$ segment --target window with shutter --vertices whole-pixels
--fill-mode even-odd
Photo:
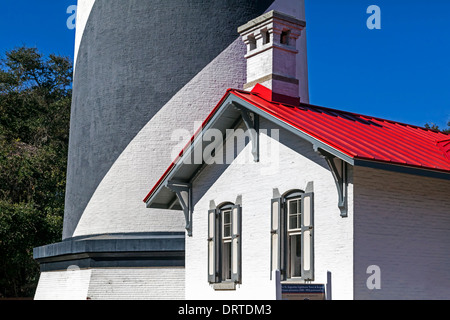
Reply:
[[[241,283],[241,222],[241,205],[233,206],[231,213],[231,227],[232,233],[231,231],[232,236],[231,245],[231,280],[236,283]]]
[[[309,281],[314,280],[314,255],[313,210],[314,206],[313,197],[313,193],[307,193],[298,190],[290,192],[281,198],[272,199],[271,204],[271,275],[273,270],[279,270],[281,275],[281,280],[294,279]]]
[[[209,210],[208,215],[208,279],[209,283],[231,282],[236,283],[241,283],[241,251],[242,246],[241,241],[241,215],[242,209],[240,205],[228,204],[214,210]]]
[[[301,227],[302,233],[301,231],[302,254],[301,271],[301,275],[304,280],[310,281],[314,281],[314,240],[313,242],[314,231],[313,227],[314,221],[314,217],[313,212],[314,208],[313,193],[307,193],[302,195],[301,203],[302,203]]]
[[[232,208],[226,209],[221,210],[221,216],[222,224],[221,222],[222,230],[222,237],[221,241],[222,253],[221,257],[222,263],[222,281],[230,281],[232,277],[231,278],[232,270]]]
[[[281,266],[282,256],[282,251],[281,247],[282,237],[282,198],[276,198],[271,200],[271,278],[272,276],[272,272],[278,270],[282,271],[282,264]]]
[[[287,274],[288,278],[297,278],[301,277],[301,266],[302,248],[301,237],[302,233],[301,224],[301,197],[286,200],[286,209],[287,231],[286,239],[287,255],[286,255],[288,263],[287,264]]]
[[[214,210],[208,210],[208,283],[216,283],[218,279],[217,278],[217,232],[216,221],[217,223],[217,212],[214,208]]]

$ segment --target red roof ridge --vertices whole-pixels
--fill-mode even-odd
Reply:
[[[329,107],[302,102],[298,105],[296,105],[274,101],[271,101],[264,97],[265,96],[257,91],[251,92],[239,89],[229,89],[229,90],[240,93],[244,94],[255,95],[264,100],[272,104],[278,105],[282,105],[295,108],[308,107],[316,109],[321,109],[326,110],[332,112],[336,112],[353,116],[361,118],[367,121],[373,119],[382,122],[387,122],[392,124],[396,124],[404,126],[423,130],[429,132],[450,136],[450,133],[443,132],[422,126],[415,125],[408,123],[401,122],[396,120],[389,119],[373,116],[368,115]]]
[[[447,134],[442,132],[427,128],[420,126],[389,119],[363,114],[353,112],[340,109],[333,108],[305,103],[301,103],[300,107],[301,106],[307,106],[319,109],[322,109],[334,112],[337,112],[354,116],[358,117],[365,118],[365,120],[370,119],[376,120],[382,122],[387,122],[404,126],[407,126],[419,129],[423,129],[424,131],[428,131],[438,133],[440,133]]]

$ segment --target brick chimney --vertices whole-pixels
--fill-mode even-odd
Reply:
[[[240,34],[247,47],[247,52],[245,56],[247,60],[247,82],[244,86],[245,90],[251,91],[258,83],[273,91],[273,100],[278,101],[277,97],[284,97],[292,100],[292,98],[299,100],[299,81],[296,74],[296,64],[298,51],[296,48],[296,43],[306,25],[306,23],[293,17],[277,11],[270,11],[238,28]]]

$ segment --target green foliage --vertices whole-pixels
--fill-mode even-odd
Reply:
[[[24,47],[8,51],[0,62],[0,297],[28,297],[33,296],[39,273],[38,266],[32,257],[32,248],[61,240],[64,203],[71,98],[72,66],[68,58],[51,55],[46,59],[37,49]]]
[[[443,129],[441,130],[438,125],[437,125],[433,123],[431,125],[427,123],[426,125],[425,123],[425,128],[437,131],[440,131],[446,133],[450,133],[450,121],[448,121],[447,126],[449,128]]]
[[[31,297],[34,293],[39,274],[39,269],[37,264],[33,259],[33,248],[39,245],[49,244],[59,237],[62,223],[62,217],[56,212],[52,212],[44,213],[37,209],[34,203],[22,203],[16,204],[2,200],[0,200],[0,249],[1,263],[0,268],[1,272],[0,283],[2,290],[2,295],[6,297]]]

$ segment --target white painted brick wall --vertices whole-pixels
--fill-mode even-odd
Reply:
[[[296,77],[300,80],[299,91],[301,101],[305,103],[309,103],[309,91],[308,74],[307,51],[307,33],[306,31],[308,27],[305,27],[300,37],[297,41],[297,49],[299,52],[297,56]],[[308,21],[305,15],[305,0],[276,0],[268,10],[277,10],[282,12],[287,13],[301,20]]]
[[[141,131],[123,152],[100,183],[87,206],[72,236],[79,236],[103,233],[166,231],[184,231],[184,218],[182,213],[163,210],[147,209],[142,200],[171,163],[171,154],[175,147],[177,152],[182,151],[178,141],[172,141],[171,137],[175,129],[185,129],[194,134],[194,122],[204,120],[225,93],[229,87],[240,89],[246,81],[246,62],[245,57],[246,47],[236,32],[236,40],[197,75],[169,101]],[[301,53],[298,58],[297,69],[302,85],[300,89],[302,101],[308,102],[308,91],[305,32],[302,42],[297,45]],[[276,0],[268,10],[280,10],[304,20],[304,0]],[[84,24],[92,8],[94,0],[80,0],[78,11],[77,34],[76,47],[80,42]]]
[[[327,271],[331,272],[332,299],[448,299],[450,295],[450,276],[447,271],[450,260],[448,253],[450,246],[450,181],[359,167],[350,169],[349,202],[349,218],[340,218],[337,206],[337,194],[335,185],[330,173],[324,163],[312,150],[311,145],[281,130],[280,159],[280,170],[259,170],[265,163],[241,165],[235,163],[249,151],[249,145],[230,166],[210,166],[204,170],[194,184],[195,207],[193,237],[186,239],[186,298],[191,299],[274,299],[273,284],[269,281],[270,241],[270,200],[272,196],[272,188],[278,188],[281,193],[293,188],[305,188],[307,181],[314,181],[315,203],[315,259],[316,283],[326,283]],[[206,281],[207,253],[206,249],[207,227],[206,213],[211,199],[217,204],[226,201],[235,201],[238,194],[242,194],[243,216],[242,236],[243,252],[243,284],[235,291],[214,291]],[[371,264],[381,267],[381,290],[368,290],[366,283],[369,276],[366,271]],[[261,135],[261,154],[263,162],[267,137]],[[265,128],[266,122],[262,120],[261,127]]]
[[[296,66],[296,59],[297,53],[294,53],[289,50],[275,49],[277,51],[273,55],[273,68],[274,72],[273,73],[291,78],[297,78],[296,72],[296,68],[292,66]],[[298,93],[298,86],[297,91]]]
[[[273,49],[269,49],[262,52],[257,53],[256,55],[252,56],[247,59],[247,82],[251,82],[259,79],[265,76],[272,74],[274,70],[273,64],[274,60],[274,54]]]
[[[181,267],[175,267],[173,268],[128,268],[116,269],[112,268],[96,269],[90,269],[74,271],[65,271],[45,272],[41,273],[39,282],[35,296],[35,300],[85,300],[87,299],[96,300],[179,300],[184,299],[184,284],[185,270]]]
[[[93,300],[164,300],[171,299],[179,300],[184,299],[184,268],[153,268],[131,269],[94,269],[92,272],[92,277],[88,293],[88,297]]]
[[[450,181],[358,167],[354,171],[355,227],[355,299],[450,299],[450,275],[448,271],[450,263]],[[370,274],[366,274],[367,266],[378,265],[381,270],[381,290],[368,290],[366,282]]]
[[[314,181],[315,205],[315,266],[316,283],[326,283],[328,270],[332,275],[332,293],[334,299],[353,299],[353,293],[353,210],[351,204],[349,210],[349,218],[342,219],[337,204],[337,192],[333,178],[324,160],[313,151],[312,145],[285,131],[280,131],[281,144],[261,133],[261,163],[237,164],[243,156],[252,159],[249,154],[250,144],[239,155],[230,166],[220,165],[208,166],[193,183],[193,194],[195,206],[193,217],[193,237],[186,237],[186,299],[275,299],[274,285],[270,280],[270,202],[273,197],[273,188],[278,188],[281,193],[294,189],[304,189],[309,181]],[[214,200],[217,205],[225,201],[234,202],[238,195],[242,195],[242,284],[234,291],[214,291],[207,281],[207,216],[210,200]],[[278,167],[267,168],[269,141],[279,148],[280,160]],[[261,129],[267,128],[269,123],[261,118]],[[351,200],[353,192],[350,184],[349,195]]]
[[[41,273],[34,298],[36,300],[85,300],[87,296],[91,275],[91,270],[76,270],[72,271],[65,271],[43,272]]]
[[[269,75],[275,75],[282,76],[294,79],[297,79],[296,68],[296,58],[297,54],[290,50],[281,49],[277,46],[265,45],[270,49],[257,48],[255,52],[251,51],[247,58],[247,84]],[[281,94],[295,97],[299,97],[299,86],[300,85],[277,80],[271,79],[262,83],[260,83],[275,92]]]
[[[86,24],[93,6],[96,0],[78,0],[77,5],[76,29],[75,35],[74,58],[74,71],[76,68],[76,64],[78,53],[79,48],[81,44],[81,40],[83,35]]]
[[[245,81],[245,58],[245,47],[241,39],[237,38],[234,42],[179,91],[148,123],[129,144],[110,169],[97,188],[84,211],[73,236],[77,236],[104,233],[167,231],[184,231],[185,223],[182,212],[146,208],[143,199],[163,174],[173,160],[171,156],[175,149],[178,154],[196,130],[195,123],[198,127],[216,105],[229,87],[242,88]],[[180,138],[176,137],[172,139],[174,132],[180,129],[186,131],[185,142],[180,145]]]
[[[299,85],[297,84],[290,83],[283,81],[276,80],[272,80],[272,90],[277,93],[293,97],[298,97],[294,94],[298,92],[298,89]]]

